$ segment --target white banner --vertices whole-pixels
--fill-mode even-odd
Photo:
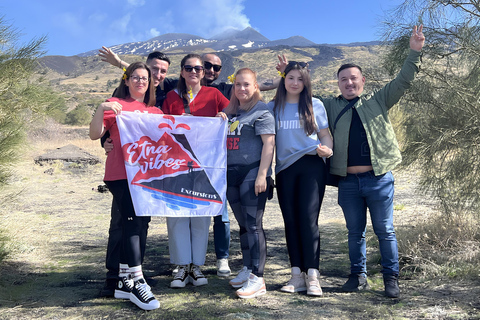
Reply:
[[[226,144],[227,122],[217,117],[178,116],[129,112],[122,112],[116,119],[119,129],[127,176],[130,190],[135,210],[137,216],[165,216],[174,217],[213,216],[220,215],[226,202]]]

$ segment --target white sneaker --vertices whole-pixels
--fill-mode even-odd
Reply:
[[[292,276],[286,285],[281,288],[281,291],[291,293],[293,293],[307,290],[307,286],[305,280],[305,274],[299,270],[301,269],[297,267],[292,267]]]
[[[240,271],[237,276],[233,279],[229,281],[229,283],[232,287],[237,288],[241,288],[247,281],[249,277],[252,270],[248,269],[245,265]]]
[[[247,281],[244,285],[244,286],[237,290],[236,293],[239,298],[246,299],[253,298],[266,294],[266,288],[265,284],[264,279],[263,277],[258,277],[255,275],[251,273]]]
[[[143,278],[134,282],[134,286],[130,295],[130,301],[137,305],[140,308],[144,310],[153,310],[159,308],[160,304],[158,300],[154,296],[149,285],[145,281]]]
[[[190,282],[195,286],[200,286],[209,284],[208,283],[208,281],[203,274],[200,269],[200,267],[194,264],[191,264],[191,267],[189,273]]]
[[[217,276],[222,277],[226,277],[230,276],[231,272],[231,269],[229,268],[228,259],[218,259],[217,262]]]
[[[307,295],[318,296],[322,296],[323,294],[319,281],[319,277],[320,275],[318,270],[316,269],[310,268],[312,269],[308,269],[308,273],[305,276],[305,280],[307,287]]]
[[[175,275],[174,280],[170,283],[170,287],[173,288],[183,288],[188,284],[190,280],[189,275],[189,265],[185,265],[183,266],[179,266],[179,270],[178,271]]]

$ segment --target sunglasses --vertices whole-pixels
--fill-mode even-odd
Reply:
[[[204,62],[204,65],[205,69],[209,70],[213,67],[214,72],[219,72],[221,70],[222,66],[220,65],[215,65],[209,62]]]
[[[288,67],[292,67],[299,66],[300,68],[304,68],[308,66],[308,63],[303,62],[291,61],[290,61],[287,66]]]
[[[204,68],[203,66],[198,66],[200,65],[194,66],[186,65],[183,67],[186,72],[192,72],[194,68],[197,73],[198,73],[205,69]]]

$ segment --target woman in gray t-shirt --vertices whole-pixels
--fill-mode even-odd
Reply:
[[[270,176],[275,142],[275,123],[273,115],[262,101],[255,74],[252,70],[245,68],[237,71],[235,76],[233,93],[228,107],[217,115],[229,120],[229,131],[227,139],[227,167],[229,172],[227,176],[228,185],[227,190],[227,199],[232,209],[240,227],[240,237],[243,259],[243,268],[235,278],[230,281],[231,286],[238,288],[236,294],[241,298],[253,298],[267,293],[263,276],[266,258],[266,242],[262,222],[265,205],[272,180]]]
[[[310,77],[307,63],[291,61],[287,66],[280,82],[274,101],[270,102],[269,106],[274,111],[276,123],[276,166],[275,166],[277,194],[284,221],[288,252],[292,269],[292,276],[288,283],[282,287],[281,291],[293,293],[306,290],[308,295],[319,296],[323,294],[319,281],[319,250],[320,252],[318,221],[319,213],[324,194],[326,171],[324,157],[330,157],[333,153],[333,142],[328,127],[328,122],[323,104],[317,99],[312,98]]]

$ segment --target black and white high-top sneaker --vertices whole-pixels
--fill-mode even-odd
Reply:
[[[134,286],[130,295],[130,301],[137,305],[140,308],[144,310],[153,310],[159,308],[160,304],[158,300],[154,296],[149,285],[145,282],[146,281],[142,278],[134,282]]]
[[[117,281],[117,285],[115,289],[114,296],[115,298],[120,299],[130,299],[130,293],[131,293],[134,286],[134,281],[129,276],[127,277],[122,277]]]

